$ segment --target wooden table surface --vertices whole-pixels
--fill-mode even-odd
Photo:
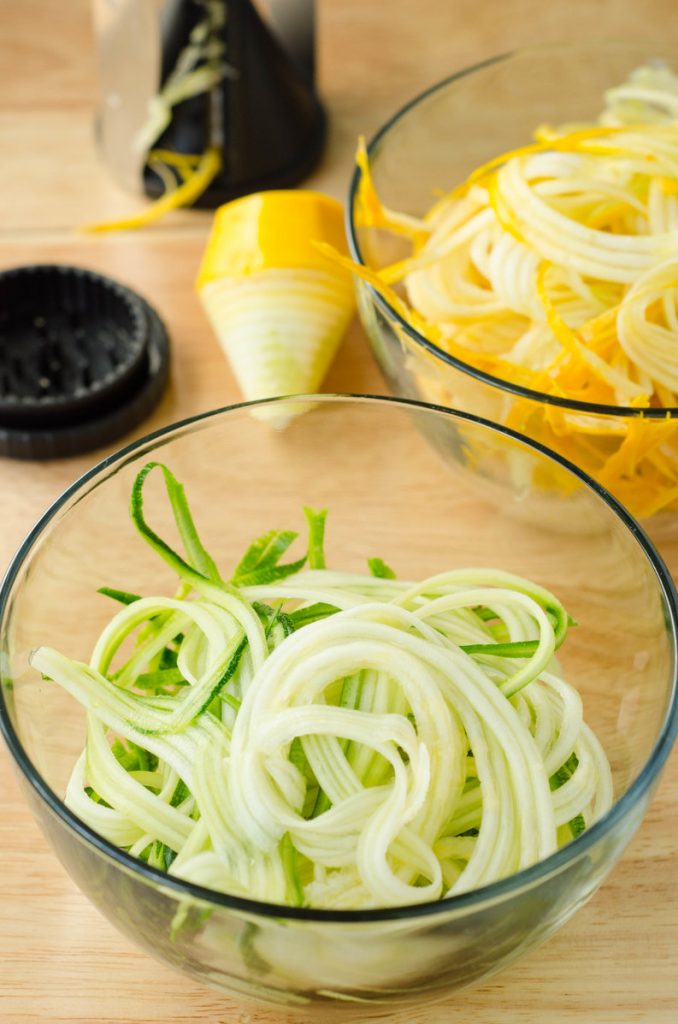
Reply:
[[[160,407],[136,434],[238,398],[235,383],[195,298],[192,283],[210,221],[207,213],[181,212],[142,232],[93,238],[77,235],[76,226],[136,209],[138,200],[117,190],[97,162],[92,135],[97,76],[87,0],[0,0],[0,268],[37,261],[63,261],[99,269],[135,286],[160,310],[170,329],[173,346],[172,384]],[[0,1017],[2,1024],[167,1022],[171,1024],[271,1024],[282,1019],[271,1011],[247,1009],[168,970],[131,946],[80,894],[49,850],[21,798],[4,748],[0,753]],[[327,153],[309,183],[344,198],[357,133],[370,133],[407,98],[448,72],[516,45],[600,35],[619,38],[678,38],[674,0],[539,0],[319,0],[319,59],[321,88],[332,119]],[[619,866],[594,900],[541,950],[492,982],[406,1019],[415,1023],[455,1021],[482,1024],[668,1024],[678,1019],[678,759],[674,754],[644,825]],[[106,452],[102,451],[78,458],[46,463],[1,462],[0,566],[5,566],[28,528],[62,489]],[[360,328],[354,324],[324,385],[328,391],[385,392]]]

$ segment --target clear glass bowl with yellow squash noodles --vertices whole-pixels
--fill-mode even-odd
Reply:
[[[634,56],[633,47],[604,53],[597,68],[593,59],[566,62],[562,51],[517,54],[441,84],[410,105],[375,138],[368,151],[361,145],[353,187],[351,241],[360,279],[360,310],[382,366],[397,391],[493,418],[541,442],[581,466],[641,517],[678,507],[678,79],[664,61],[637,65],[619,84],[591,95],[606,73],[618,75]],[[522,126],[531,117],[532,141],[484,160],[495,136],[502,142],[522,136]],[[595,103],[600,111],[596,119],[583,115]]]

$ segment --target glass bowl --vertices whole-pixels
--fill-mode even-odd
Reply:
[[[646,43],[592,43],[546,46],[502,55],[445,79],[411,101],[379,130],[368,146],[369,164],[378,196],[389,209],[419,217],[429,210],[437,197],[463,182],[474,169],[500,154],[530,143],[537,125],[590,122],[598,116],[606,88],[623,82],[632,70],[649,61],[661,59],[678,72],[678,48]],[[385,298],[363,281],[358,279],[358,309],[374,352],[391,389],[397,394],[471,412],[515,428],[578,464],[614,493],[637,516],[644,518],[678,507],[678,408],[644,410],[567,400],[506,382],[449,354],[408,324]],[[362,175],[356,168],[349,192],[347,234],[354,261],[378,269],[410,254],[410,246],[390,232],[360,225],[357,198]],[[621,475],[616,455],[626,438],[641,454],[630,453]]]
[[[469,415],[390,398],[312,396],[230,407],[161,430],[101,462],[66,491],[32,530],[12,563],[0,593],[1,724],[30,806],[63,865],[86,895],[124,934],[166,962],[235,996],[293,1008],[297,1020],[390,1014],[398,1003],[418,1004],[490,975],[545,939],[596,891],[640,824],[678,729],[676,686],[677,597],[666,568],[641,530],[615,500],[579,471],[530,441]],[[94,640],[111,614],[110,601],[95,592],[102,585],[139,593],[173,593],[174,575],[137,536],[127,514],[132,480],[149,458],[166,463],[185,486],[206,547],[224,569],[234,564],[252,538],[271,528],[303,525],[302,505],[328,508],[328,565],[364,572],[366,557],[379,555],[404,578],[420,578],[448,567],[493,566],[525,575],[556,592],[578,623],[561,652],[563,670],[582,694],[587,720],[601,739],[612,767],[616,799],[610,813],[550,858],[497,883],[438,902],[385,910],[336,912],[272,905],[222,894],[172,878],[112,846],[79,820],[62,802],[66,782],[84,740],[84,714],[73,698],[29,668],[28,657],[36,646],[49,643],[77,658],[88,659]],[[159,481],[151,480],[146,501],[149,520],[162,535],[171,527]],[[504,473],[507,461],[522,467],[521,473]],[[284,431],[271,425],[292,419]]]

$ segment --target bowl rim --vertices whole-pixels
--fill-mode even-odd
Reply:
[[[367,281],[359,281],[381,313],[419,346],[443,362],[487,385],[520,398],[590,415],[597,415],[664,420],[678,418],[678,405],[664,408],[643,408],[587,402],[544,393],[509,381],[479,369],[450,354],[412,327],[388,301]],[[523,47],[500,53],[461,69],[438,81],[417,94],[398,109],[372,136],[366,147],[368,160],[374,155],[391,130],[417,107],[431,97],[464,79],[493,66],[521,58],[553,52],[581,51],[595,46],[597,52],[601,47],[651,50],[652,41],[604,40],[593,43],[555,43]],[[362,179],[362,170],[355,164],[350,182],[345,213],[345,228],[350,255],[357,264],[369,268],[362,255],[354,215],[358,190]],[[670,48],[657,42],[656,46],[659,52],[665,52]]]
[[[579,858],[618,825],[654,784],[669,755],[678,734],[678,592],[666,564],[639,523],[602,485],[557,453],[511,429],[475,415],[416,400],[385,395],[357,394],[303,394],[234,404],[205,411],[167,425],[137,439],[100,460],[63,491],[36,522],[13,557],[0,586],[0,731],[23,778],[71,833],[128,874],[140,876],[146,883],[173,891],[179,897],[188,897],[245,914],[318,923],[372,923],[419,918],[466,911],[508,899],[556,874]],[[546,858],[503,879],[457,895],[423,903],[386,908],[343,910],[287,906],[227,894],[172,876],[133,857],[98,834],[75,815],[45,781],[28,756],[13,725],[5,699],[3,674],[5,666],[4,641],[5,622],[14,584],[33,549],[65,506],[111,467],[123,463],[156,441],[238,411],[286,403],[298,405],[301,400],[313,404],[378,404],[435,413],[450,419],[476,424],[526,445],[570,472],[599,497],[635,538],[655,575],[667,612],[673,660],[673,679],[666,712],[651,751],[639,774],[606,814],[575,839]]]

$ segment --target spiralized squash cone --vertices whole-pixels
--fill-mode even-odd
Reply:
[[[342,205],[328,196],[309,191],[275,191],[253,194],[219,208],[196,282],[200,300],[246,400],[318,391],[354,312],[354,295],[351,273],[322,253],[317,243],[327,243],[340,252],[346,253]]]

